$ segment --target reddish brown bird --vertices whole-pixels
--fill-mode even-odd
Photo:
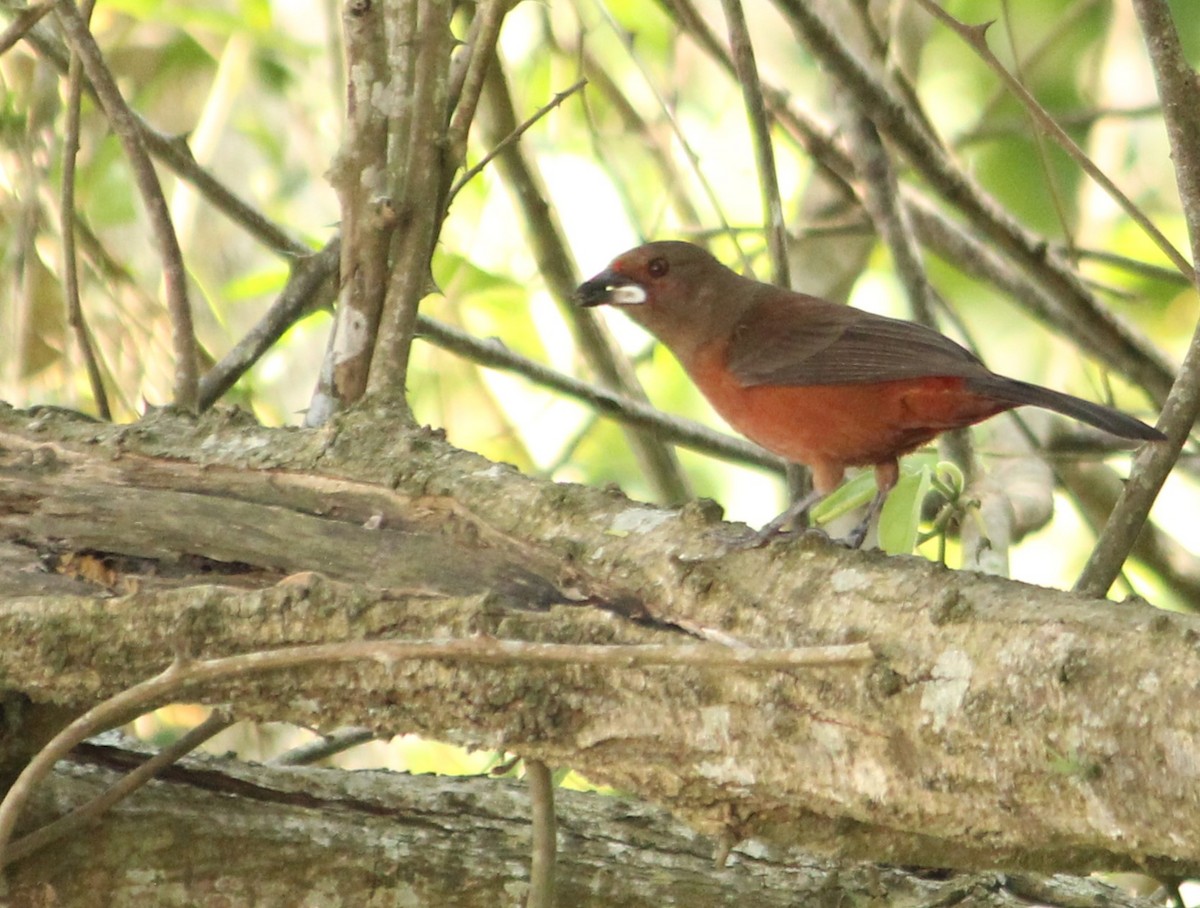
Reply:
[[[582,306],[617,305],[669,348],[713,406],[732,427],[771,452],[812,469],[814,491],[763,528],[759,538],[765,541],[841,484],[847,466],[874,466],[878,491],[865,518],[848,540],[857,547],[899,476],[898,458],[951,429],[967,426],[1018,406],[1031,405],[1053,410],[1127,439],[1163,440],[1162,433],[1136,419],[1105,406],[991,372],[974,354],[937,332],[919,324],[883,317],[743,277],[722,265],[705,250],[686,242],[664,241],[640,246],[617,257],[606,269],[579,287],[576,297]]]

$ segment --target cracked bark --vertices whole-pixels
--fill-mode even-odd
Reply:
[[[697,830],[716,837],[755,838],[837,858],[920,866],[1081,872],[1135,868],[1180,877],[1199,871],[1200,807],[1192,781],[1200,719],[1183,709],[1200,681],[1196,618],[1102,601],[811,541],[718,556],[727,527],[702,503],[672,512],[631,501],[616,492],[541,482],[452,447],[429,431],[399,429],[386,412],[361,406],[321,430],[266,429],[224,412],[196,420],[163,411],[125,428],[90,423],[56,411],[0,411],[0,604],[0,671],[6,688],[38,703],[77,710],[163,669],[179,653],[208,658],[289,644],[377,638],[412,639],[474,635],[568,643],[691,643],[683,628],[713,628],[751,646],[803,646],[868,641],[878,655],[873,664],[771,672],[683,667],[492,666],[431,662],[340,665],[292,671],[195,691],[197,700],[234,703],[239,715],[320,725],[361,724],[389,733],[413,731],[469,745],[500,748],[565,767],[667,807]],[[41,573],[87,553],[109,573]]]
[[[18,908],[48,905],[48,893],[77,908],[118,904],[197,905],[219,892],[228,908],[306,903],[322,897],[331,903],[373,906],[453,904],[459,908],[519,903],[528,881],[529,802],[523,786],[507,780],[407,776],[393,773],[254,767],[209,758],[187,761],[118,807],[105,822],[103,836],[80,836],[19,865],[9,874],[6,904]],[[794,851],[751,846],[733,850],[724,868],[713,868],[713,844],[660,810],[630,799],[558,791],[560,903],[585,908],[720,905],[864,904],[886,896],[892,906],[958,905],[1021,908],[1031,895],[1043,903],[1110,908],[1146,908],[1154,902],[1133,899],[1097,880],[1039,880],[996,874],[928,877],[869,865],[846,868]],[[87,746],[75,762],[61,767],[42,800],[55,811],[80,803],[115,781],[113,768],[128,769],[134,755],[110,746]]]

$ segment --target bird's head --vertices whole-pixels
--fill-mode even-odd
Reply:
[[[639,246],[620,255],[605,269],[581,285],[576,292],[576,302],[585,307],[608,305],[618,307],[680,355],[687,355],[709,340],[731,329],[744,312],[742,284],[752,284],[728,269],[705,250],[693,244],[679,241],[660,241]]]

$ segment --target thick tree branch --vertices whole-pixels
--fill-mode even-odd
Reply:
[[[79,837],[12,867],[6,878],[6,897],[12,908],[42,907],[49,886],[62,904],[87,905],[98,891],[113,903],[145,901],[147,877],[155,881],[154,902],[163,908],[191,908],[220,892],[235,904],[299,904],[325,892],[344,903],[486,908],[519,902],[528,877],[531,808],[524,786],[509,780],[399,775],[395,773],[253,767],[210,759],[190,759],[116,809],[98,830],[108,847],[97,847],[98,836]],[[588,908],[685,908],[737,904],[784,908],[800,904],[866,904],[886,893],[894,903],[980,905],[996,908],[1025,908],[1030,902],[1079,908],[1155,908],[1155,901],[1135,899],[1101,881],[988,873],[973,876],[912,874],[893,867],[826,863],[798,850],[766,849],[756,842],[733,850],[724,868],[713,868],[712,844],[663,812],[630,799],[559,790],[556,799],[562,849],[558,862],[559,904]],[[71,764],[62,763],[45,798],[48,812],[84,802],[105,788],[140,757],[108,744],[85,746]],[[137,851],[141,873],[131,875],[125,861],[130,848]]]
[[[1200,682],[1194,643],[1200,620],[1133,605],[1119,609],[1004,580],[947,571],[919,560],[849,552],[817,540],[721,555],[730,532],[701,507],[665,512],[601,490],[539,482],[449,447],[426,432],[397,431],[384,412],[360,407],[321,431],[267,430],[212,416],[196,423],[164,413],[131,428],[0,411],[0,542],[38,564],[61,564],[72,550],[107,560],[98,595],[31,596],[0,602],[0,669],[9,687],[42,701],[86,707],[160,670],[177,653],[204,660],[299,644],[488,637],[547,644],[690,644],[693,632],[761,649],[869,643],[878,655],[868,670],[841,665],[771,672],[701,666],[481,665],[380,659],[224,682],[202,693],[251,717],[418,732],[566,766],[666,805],[713,836],[765,838],[847,858],[945,866],[1075,870],[1146,867],[1163,874],[1196,873],[1200,822],[1185,764],[1200,734],[1196,716],[1177,707]]]
[[[342,26],[347,61],[344,133],[342,143],[330,169],[330,181],[338,195],[341,214],[340,275],[337,310],[326,360],[306,421],[309,426],[322,424],[334,409],[352,403],[365,394],[389,280],[389,249],[396,222],[395,202],[391,199],[388,148],[389,117],[388,90],[393,87],[384,4],[352,1],[343,4]]]
[[[391,142],[397,150],[391,163],[395,222],[385,303],[368,384],[369,390],[403,399],[407,377],[409,357],[420,302],[432,288],[430,264],[445,212],[442,205],[448,173],[453,169],[445,143],[452,43],[450,24],[453,4],[445,0],[407,0],[415,9],[415,29],[408,33],[397,30],[392,40],[409,43],[406,53],[411,69],[411,79],[392,78],[392,90],[407,93],[400,115],[391,118]],[[399,15],[392,27],[399,29]]]

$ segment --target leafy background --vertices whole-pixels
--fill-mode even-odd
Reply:
[[[768,276],[758,182],[740,87],[700,44],[684,34],[673,7],[629,0],[526,1],[508,14],[499,48],[519,121],[586,75],[590,83],[536,121],[521,140],[583,278],[644,238],[709,238],[718,257]],[[314,251],[336,234],[340,210],[326,174],[340,144],[344,103],[338,5],[328,0],[197,2],[117,0],[99,5],[91,24],[127,99],[160,133],[187,136],[193,155],[229,187]],[[1108,306],[1177,360],[1197,322],[1197,295],[1146,237],[1055,147],[1041,139],[1026,114],[964,42],[908,4],[893,5],[893,39],[929,119],[973,177],[1046,242],[1081,251],[1080,270]],[[989,46],[1180,249],[1188,247],[1154,86],[1130,8],[1101,0],[965,0],[944,4],[962,22],[994,21]],[[65,312],[60,217],[62,82],[45,61],[20,44],[0,56],[0,398],[18,406],[52,404],[97,412]],[[117,421],[169,401],[173,366],[158,263],[124,155],[95,105],[85,99],[76,189],[84,313]],[[444,428],[454,443],[554,480],[618,485],[637,498],[656,499],[619,426],[523,377],[489,370],[428,343],[418,343],[409,375],[409,398],[418,420]],[[455,197],[433,260],[434,292],[421,311],[560,371],[589,378],[570,328],[531,251],[529,223],[501,170],[489,165]],[[288,260],[252,238],[164,168],[160,171],[188,268],[199,339],[210,362],[218,358],[260,318],[288,279]],[[1001,292],[928,253],[929,275],[967,338],[998,371],[1115,404],[1150,420],[1154,415],[1147,399],[1080,353],[1070,338],[1036,323]],[[829,207],[814,187],[812,159],[785,129],[775,130],[777,166],[796,261],[809,262],[793,282],[876,312],[910,314],[889,254],[854,212]],[[298,321],[225,398],[270,424],[297,424],[310,399],[332,321],[318,309]],[[746,11],[763,80],[836,129],[840,113],[835,91],[774,6],[755,3]],[[778,476],[679,450],[695,493],[721,501],[729,517],[758,525],[780,510],[786,492]],[[1050,585],[1069,586],[1093,539],[1069,496],[1058,493],[1053,521],[1013,550],[1013,577]],[[721,425],[667,353],[615,313],[607,323],[633,358],[651,400],[664,410]],[[405,737],[342,757],[349,764],[479,772],[496,760]],[[1199,556],[1191,526],[1198,502],[1194,475],[1184,469],[1170,480],[1153,517],[1189,557]],[[238,727],[212,744],[262,756],[294,744],[298,731]],[[1193,606],[1155,571],[1133,565],[1135,591],[1168,607]],[[1192,61],[1200,57],[1200,5],[1182,0],[1172,5]],[[147,736],[197,721],[192,707],[178,707],[138,726]],[[987,426],[976,434],[976,452],[987,472],[1006,457]],[[496,143],[485,128],[473,130],[467,163],[477,163]],[[720,4],[701,3],[704,19],[723,36]]]

